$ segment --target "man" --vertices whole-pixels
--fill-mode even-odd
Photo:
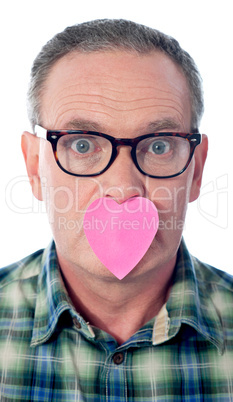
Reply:
[[[198,129],[203,109],[201,80],[194,62],[175,40],[157,31],[123,20],[101,20],[69,27],[46,44],[34,62],[29,92],[29,113],[34,133],[25,132],[22,137],[22,148],[34,197],[45,202],[54,240],[48,247],[1,271],[1,341],[0,345],[1,400],[52,401],[166,401],[232,400],[233,357],[232,352],[232,278],[190,256],[182,239],[187,204],[198,198],[207,151],[207,137],[199,135]],[[150,245],[136,266],[120,281],[99,259],[89,243],[84,228],[85,214],[99,198],[102,202],[112,200],[117,209],[132,200],[149,199],[157,209],[159,217],[159,228]]]

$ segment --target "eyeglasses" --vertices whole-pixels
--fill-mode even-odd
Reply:
[[[131,139],[119,138],[115,138],[109,135],[97,132],[77,130],[47,130],[37,125],[35,128],[36,135],[47,140],[51,143],[55,158],[58,165],[63,171],[70,175],[86,177],[95,176],[102,174],[112,165],[118,155],[117,147],[122,146],[127,146],[131,147],[131,156],[134,163],[138,170],[143,174],[153,178],[171,178],[182,174],[188,167],[192,159],[196,146],[201,143],[201,134],[197,133],[176,133],[166,132],[147,134]]]

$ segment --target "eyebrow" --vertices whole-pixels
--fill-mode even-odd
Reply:
[[[143,127],[143,130],[139,129],[140,133],[142,131],[146,133],[146,134],[158,132],[163,131],[180,131],[180,124],[172,118],[167,118],[163,119],[159,119],[149,123],[149,124]],[[105,132],[105,131],[101,125],[96,122],[90,120],[82,119],[74,119],[67,124],[67,129],[90,131]]]
[[[178,124],[175,120],[168,118],[164,118],[166,119],[160,119],[150,123],[149,124],[146,128],[149,130],[149,134],[151,132],[158,132],[166,130],[176,131],[180,131],[180,124]]]
[[[102,132],[102,130],[101,126],[97,123],[90,120],[82,119],[74,119],[67,124],[67,128],[73,130],[71,129],[76,130],[93,131]]]

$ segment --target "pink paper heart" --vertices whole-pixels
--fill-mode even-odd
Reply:
[[[95,200],[88,208],[85,214],[83,224],[84,231],[88,241],[92,249],[101,262],[119,279],[123,279],[138,263],[142,258],[150,246],[155,235],[158,229],[159,221],[158,212],[154,204],[148,199],[141,197],[134,197],[121,204],[116,203],[113,199],[105,197]]]

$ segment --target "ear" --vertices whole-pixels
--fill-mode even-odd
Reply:
[[[203,135],[201,144],[197,146],[194,153],[195,165],[192,184],[190,193],[190,197],[189,202],[193,202],[194,201],[199,197],[201,186],[204,167],[207,155],[208,149],[208,139],[206,135]]]
[[[21,140],[21,146],[24,158],[29,179],[32,189],[33,194],[38,200],[42,201],[42,197],[41,184],[39,172],[39,155],[40,143],[40,139],[33,134],[27,132],[23,132]]]

